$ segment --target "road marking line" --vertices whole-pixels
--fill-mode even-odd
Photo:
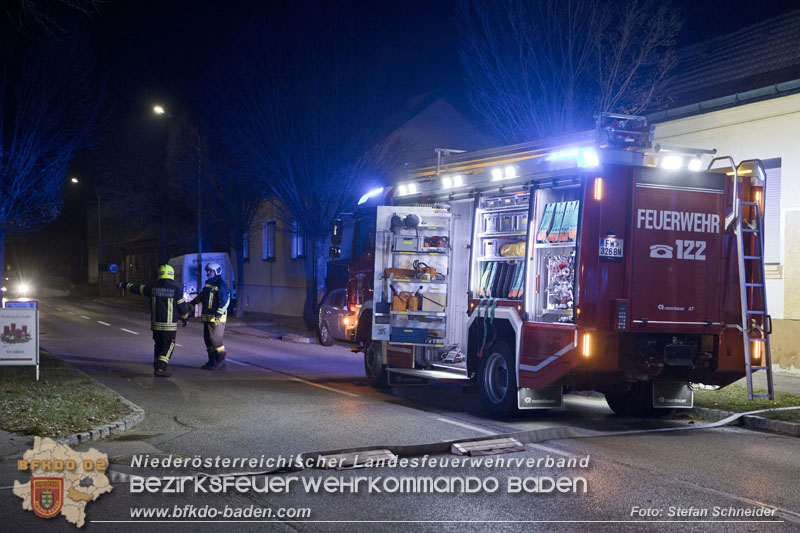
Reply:
[[[107,326],[111,326],[111,324],[101,321],[98,320],[97,322],[100,324]]]
[[[440,417],[434,418],[439,421],[440,421],[471,430],[490,435],[495,435],[499,433],[489,430],[472,425]]]
[[[59,307],[55,308],[59,311],[63,311],[63,309]]]
[[[360,397],[360,395],[340,390],[330,387],[305,380],[301,378],[292,377],[291,380],[306,384],[312,386],[338,393],[348,396],[355,397]]]
[[[131,334],[137,335],[140,333],[136,332],[123,328],[119,328],[123,331],[127,332]]]
[[[87,316],[81,315],[81,318],[88,319],[86,320],[91,320],[91,318]]]
[[[254,366],[247,363],[241,362],[238,361],[230,358],[226,358],[226,360],[227,362],[242,366],[249,366],[247,367]]]
[[[177,343],[176,342],[176,346],[181,347],[184,345]]]
[[[72,311],[67,311],[68,314],[73,315],[76,313],[70,312]]]

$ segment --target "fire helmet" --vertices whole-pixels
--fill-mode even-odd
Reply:
[[[205,270],[207,271],[211,271],[216,275],[220,275],[222,271],[222,267],[217,263],[216,263],[211,262],[206,265]]]
[[[174,280],[174,269],[170,265],[166,264],[160,266],[158,272],[158,279],[167,279]]]

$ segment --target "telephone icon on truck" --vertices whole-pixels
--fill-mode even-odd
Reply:
[[[673,247],[668,245],[656,244],[658,245],[650,245],[650,257],[654,258],[673,259]]]

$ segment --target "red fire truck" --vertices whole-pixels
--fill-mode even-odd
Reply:
[[[363,196],[356,215],[348,285],[348,306],[359,314],[353,337],[363,344],[366,374],[374,386],[408,386],[444,381],[476,385],[485,408],[492,416],[507,416],[520,410],[560,407],[564,392],[588,390],[601,391],[616,414],[652,417],[672,409],[692,407],[692,391],[699,386],[723,386],[746,376],[751,399],[753,370],[767,371],[770,398],[772,393],[769,335],[771,327],[765,297],[762,219],[767,176],[757,159],[738,163],[713,151],[651,146],[653,129],[642,117],[601,115],[596,130],[470,153],[438,153],[437,159],[406,166],[407,178],[386,189]],[[334,240],[342,227],[335,223]]]

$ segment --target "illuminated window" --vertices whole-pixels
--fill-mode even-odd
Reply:
[[[249,260],[249,232],[244,232],[242,238],[242,260]]]
[[[274,221],[267,221],[262,223],[262,260],[269,261],[275,261],[275,244],[276,222]]]
[[[306,237],[297,221],[292,221],[292,241],[291,257],[294,259],[306,257]]]

